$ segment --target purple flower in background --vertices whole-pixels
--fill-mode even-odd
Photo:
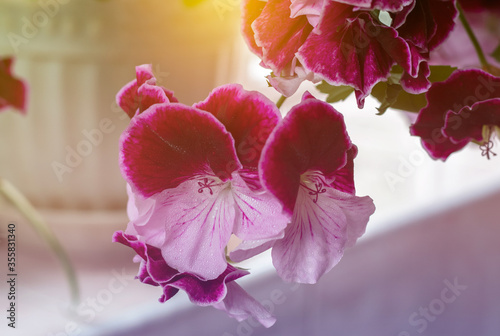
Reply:
[[[17,78],[13,76],[12,72],[13,58],[0,58],[0,111],[5,108],[12,107],[18,110],[23,114],[27,113],[26,112],[26,88],[24,82]]]
[[[306,92],[301,103],[293,108],[271,135],[263,151],[261,162],[261,178],[265,187],[280,200],[286,213],[292,216],[291,222],[285,230],[284,237],[264,242],[244,242],[230,255],[233,260],[243,260],[272,246],[273,263],[283,280],[304,283],[314,283],[340,261],[346,247],[352,246],[359,237],[364,233],[369,217],[375,210],[372,200],[368,197],[355,197],[353,174],[353,160],[357,153],[357,149],[351,142],[347,134],[342,115],[328,104],[318,100]]]
[[[121,137],[120,162],[122,173],[130,186],[130,191],[139,205],[137,218],[131,218],[130,229],[147,243],[160,249],[166,263],[180,272],[186,272],[207,280],[217,279],[227,267],[225,249],[232,233],[242,240],[259,240],[280,235],[287,224],[289,216],[282,213],[282,207],[278,200],[262,188],[259,181],[258,164],[262,148],[272,130],[280,119],[279,112],[273,103],[259,93],[244,91],[240,85],[227,85],[215,89],[206,100],[191,107],[177,103],[164,103],[151,105],[148,109],[132,118],[130,126]]]
[[[159,301],[164,302],[170,299],[180,290],[184,290],[192,303],[202,306],[212,306],[218,309],[226,311],[229,315],[240,321],[252,316],[264,326],[269,327],[274,324],[275,319],[269,312],[238,285],[235,280],[250,273],[246,271],[238,269],[228,264],[226,268],[217,278],[210,280],[205,280],[193,274],[180,272],[167,264],[162,256],[161,250],[137,239],[137,237],[120,232],[116,232],[113,237],[113,241],[132,248],[136,252],[140,266],[137,278],[143,283],[162,287],[163,293]]]
[[[412,135],[421,137],[422,144],[432,158],[446,160],[450,154],[463,148],[471,141],[475,141],[481,144],[484,156],[496,155],[491,151],[493,143],[490,139],[493,132],[500,127],[500,79],[481,70],[472,69],[468,70],[456,70],[446,81],[434,83],[426,94],[428,105],[421,110],[415,123],[410,129]]]

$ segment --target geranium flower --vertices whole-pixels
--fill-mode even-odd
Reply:
[[[13,58],[0,58],[0,111],[5,108],[12,107],[18,110],[23,114],[27,113],[26,112],[26,89],[25,85],[23,81],[13,76],[12,71]]]
[[[269,134],[280,119],[279,111],[273,103],[259,93],[245,91],[240,85],[225,85],[214,90],[206,100],[191,107],[178,103],[152,104],[148,109],[132,118],[129,128],[124,132],[121,139],[120,162],[122,173],[130,186],[130,190],[140,202],[150,199],[137,219],[131,219],[131,224],[137,233],[146,243],[161,249],[165,262],[180,272],[193,274],[205,280],[216,279],[227,267],[224,250],[232,233],[241,239],[255,240],[278,236],[287,224],[289,217],[282,213],[282,206],[271,194],[262,189],[259,181],[258,166],[261,150]]]
[[[174,103],[178,101],[173,92],[157,85],[157,81],[153,74],[152,67],[150,64],[144,64],[136,67],[136,79],[135,79],[124,86],[117,94],[117,103],[127,114],[131,118],[143,112],[152,105],[159,103]]]
[[[483,154],[489,157],[492,144],[490,137],[496,127],[500,127],[500,78],[491,75],[481,70],[471,69],[469,70],[456,70],[446,81],[434,83],[426,94],[428,105],[421,110],[415,123],[410,129],[412,135],[421,137],[422,144],[432,158],[446,160],[450,154],[461,149],[473,139],[483,145]]]
[[[114,234],[113,241],[132,248],[137,254],[137,261],[140,261],[140,268],[137,278],[143,283],[155,286],[161,286],[163,293],[159,299],[162,303],[170,299],[180,290],[185,290],[191,302],[201,306],[211,306],[226,311],[229,315],[240,321],[252,316],[264,326],[269,327],[275,323],[275,318],[260,304],[234,281],[250,273],[227,264],[226,269],[214,280],[205,280],[193,274],[187,273],[182,273],[168,265],[163,258],[160,249],[138,240],[136,236],[125,234],[119,231]]]
[[[254,0],[247,0],[244,5],[243,18],[243,32],[250,49],[261,57],[263,66],[271,69],[274,73],[267,79],[281,93],[288,96],[294,93],[302,81],[307,79],[315,82],[322,79],[333,85],[349,85],[355,89],[359,107],[363,108],[364,100],[376,83],[386,80],[394,64],[399,64],[404,70],[402,85],[413,93],[421,92],[430,86],[427,78],[430,72],[427,64],[423,62],[424,56],[416,47],[412,48],[404,38],[400,37],[395,29],[379,22],[371,13],[372,9],[402,10],[415,3],[411,1],[400,2],[380,1],[270,0],[265,3]],[[398,21],[401,26],[408,13]]]
[[[357,153],[357,149],[351,142],[345,128],[342,115],[328,104],[318,100],[306,92],[301,103],[293,108],[272,133],[263,151],[260,165],[262,182],[268,190],[280,200],[286,213],[292,216],[291,222],[285,230],[284,237],[264,242],[260,245],[253,242],[243,242],[231,255],[231,260],[240,261],[272,246],[273,263],[283,280],[304,283],[314,283],[325,273],[338,263],[342,256],[345,248],[351,246],[363,234],[370,215],[374,212],[374,205],[369,197],[355,197],[353,174],[353,160]]]

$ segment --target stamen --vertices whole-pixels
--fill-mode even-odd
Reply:
[[[320,181],[319,183],[315,183],[316,190],[310,188],[304,184],[301,183],[302,186],[308,190],[309,190],[309,195],[315,196],[315,198],[313,200],[314,203],[317,203],[319,196],[319,194],[327,192],[325,188],[323,188],[323,185]]]
[[[486,156],[489,161],[490,158],[490,154],[494,154],[492,155],[494,156],[498,155],[490,149],[492,149],[494,145],[493,141],[490,140],[484,144],[480,146],[480,148],[482,151],[482,156]]]
[[[199,189],[198,190],[199,193],[202,193],[206,187],[209,191],[210,195],[213,195],[213,190],[210,188],[217,186],[217,184],[213,184],[216,182],[214,180],[210,180],[209,182],[208,178],[204,178],[203,181],[204,182],[198,182],[198,183],[201,188]]]

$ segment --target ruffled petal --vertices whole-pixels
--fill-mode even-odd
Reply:
[[[120,168],[126,180],[144,197],[149,197],[166,189],[173,188],[193,177],[214,174],[223,181],[228,180],[234,170],[241,168],[235,151],[233,139],[220,122],[209,113],[190,107],[179,104],[156,104],[143,113],[133,118],[127,130],[122,135],[120,141]]]
[[[346,164],[347,157],[346,152],[352,145],[346,131],[342,115],[330,105],[316,99],[307,97],[302,102],[294,107],[275,129],[264,148],[260,165],[261,179],[265,187],[282,202],[285,211],[292,215],[295,204],[299,187],[301,175],[308,170],[316,170],[320,171],[329,178],[335,176],[336,172]]]
[[[321,194],[312,195],[309,188],[301,186],[298,193],[297,202],[292,221],[285,231],[285,237],[274,244],[272,251],[273,263],[280,277],[286,281],[291,281],[301,283],[316,283],[320,277],[339,262],[344,252],[347,242],[353,243],[358,236],[363,233],[369,217],[374,210],[370,197],[362,198],[340,192],[330,187],[326,187]]]
[[[186,273],[181,274],[174,280],[168,283],[168,287],[184,290],[187,294],[191,302],[192,302],[200,306],[206,306],[215,304],[222,301],[223,299],[227,297],[229,283],[250,273],[246,271],[237,269],[228,264],[226,269],[220,276],[213,280],[203,281],[195,276]]]
[[[139,107],[139,101],[138,97],[137,92],[138,87],[136,78],[134,80],[128,83],[123,87],[119,90],[116,96],[116,101],[119,107],[126,112],[126,113],[131,119],[135,116]]]
[[[387,78],[393,65],[397,63],[407,70],[411,70],[410,62],[411,58],[409,46],[403,39],[399,37],[395,29],[376,23],[369,14],[362,12],[353,12],[353,7],[331,1],[325,8],[322,19],[317,27],[317,34],[311,34],[299,50],[296,56],[306,69],[322,76],[331,84],[348,85],[355,88],[359,107],[362,108],[364,104],[364,99],[368,96],[375,84]]]
[[[12,107],[16,109],[23,114],[26,114],[26,87],[23,81],[13,76],[11,68],[12,68],[13,60],[12,58],[5,58],[0,60],[0,110],[8,107]]]
[[[353,145],[347,152],[347,158],[345,166],[335,172],[335,174],[330,177],[333,181],[330,185],[335,189],[346,193],[354,195],[355,194],[354,175],[354,159],[357,155],[357,146]]]
[[[131,118],[141,113],[154,104],[165,103],[172,102],[170,103],[178,102],[172,91],[156,85],[156,78],[154,77],[151,64],[145,64],[136,67],[136,79],[130,82],[120,89],[116,96],[117,103],[127,114]]]
[[[227,296],[219,303],[214,304],[213,307],[226,312],[230,316],[234,318],[238,321],[242,321],[252,316],[257,321],[267,328],[271,327],[276,321],[276,320],[258,301],[253,298],[235,282],[231,282],[227,284]]]
[[[479,142],[482,142],[488,140],[483,138],[483,126],[493,126],[500,127],[500,98],[495,98],[484,101],[478,102],[469,107],[464,107],[458,112],[448,111],[446,118],[443,134],[449,137],[452,142],[458,143],[465,140],[469,141],[473,139]]]
[[[165,302],[177,293],[180,289],[185,291],[191,301],[196,304],[202,306],[211,305],[220,301],[226,297],[227,291],[226,284],[250,273],[249,272],[238,269],[228,264],[225,270],[215,279],[206,281],[192,274],[186,273],[181,273],[177,270],[169,266],[162,257],[160,249],[157,248],[140,241],[134,236],[124,234],[119,231],[114,234],[113,241],[121,243],[134,249],[141,259],[141,264],[138,277],[143,283],[155,286],[161,286],[163,289],[163,294],[158,301]]]
[[[430,88],[426,95],[428,104],[425,108],[421,110],[415,123],[409,128],[412,135],[421,137],[422,144],[432,158],[445,160],[452,153],[461,149],[468,143],[468,140],[456,141],[452,141],[441,131],[445,126],[446,117],[450,115],[449,128],[455,127],[457,122],[469,123],[467,119],[454,118],[448,111],[460,112],[465,107],[470,107],[478,102],[496,98],[500,98],[500,78],[491,75],[481,70],[472,69],[470,70],[459,70],[454,72],[446,81],[434,83]]]
[[[261,58],[263,56],[262,52],[262,48],[257,45],[255,41],[255,37],[254,32],[251,25],[257,18],[262,12],[266,4],[266,2],[259,0],[243,0],[242,9],[242,31],[243,37],[247,44],[250,50]]]
[[[434,49],[442,43],[449,35],[455,26],[455,19],[458,13],[455,4],[455,0],[442,0],[438,1],[432,0],[417,0],[405,7],[403,11],[393,14],[393,25],[397,28],[399,35],[419,48],[421,51],[428,52]]]
[[[235,220],[235,205],[231,188],[229,183],[222,183],[215,177],[206,176],[195,180],[186,181],[174,189],[168,189],[158,195],[154,196],[157,205],[154,212],[149,221],[149,231],[158,230],[159,235],[164,234],[165,239],[162,245],[157,247],[161,248],[163,257],[170,266],[182,272],[194,274],[206,280],[217,278],[226,269],[225,248],[232,233]]]
[[[429,66],[427,62],[421,62],[418,67],[419,69],[418,75],[415,77],[410,76],[407,72],[404,72],[400,81],[400,85],[404,88],[405,91],[414,94],[419,94],[425,92],[430,88],[431,84],[428,78],[431,72]]]
[[[253,172],[257,175],[257,170],[262,148],[266,142],[269,135],[277,124],[281,119],[281,115],[275,104],[266,97],[260,93],[255,91],[246,91],[240,84],[232,84],[219,87],[213,90],[205,101],[195,104],[194,107],[208,112],[215,116],[225,127],[225,128],[233,137],[237,154],[243,168],[248,173]]]
[[[251,190],[239,176],[235,174],[231,182],[234,198],[235,205],[237,209],[236,216],[236,220],[233,233],[239,238],[243,240],[251,240],[264,239],[277,236],[283,231],[291,217],[283,213],[283,208],[281,204],[273,195],[266,191],[255,192]]]
[[[291,18],[290,1],[276,0],[269,0],[266,4],[261,14],[255,20],[252,24],[253,31],[255,32],[255,40],[257,45],[262,48],[262,59],[264,63],[272,69],[278,75],[293,59],[296,53],[300,47],[308,37],[313,28],[309,23],[306,16],[300,16],[296,18]]]

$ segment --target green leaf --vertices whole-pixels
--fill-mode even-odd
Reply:
[[[417,94],[412,94],[405,91],[403,89],[399,84],[398,75],[400,79],[400,69],[398,68],[393,69],[394,73],[388,80],[387,82],[378,83],[372,90],[371,95],[381,102],[381,106],[378,108],[379,112],[378,114],[382,114],[390,107],[396,109],[417,113],[427,105],[425,93]],[[445,66],[430,66],[431,72],[429,79],[431,83],[443,81],[447,79],[456,69],[455,67]]]
[[[348,97],[354,92],[354,88],[347,86],[335,86],[331,85],[324,81],[319,84],[315,87],[321,92],[327,94],[326,102],[330,103],[334,103],[339,101],[344,100]]]
[[[496,61],[500,63],[500,43],[496,48],[491,55]]]

